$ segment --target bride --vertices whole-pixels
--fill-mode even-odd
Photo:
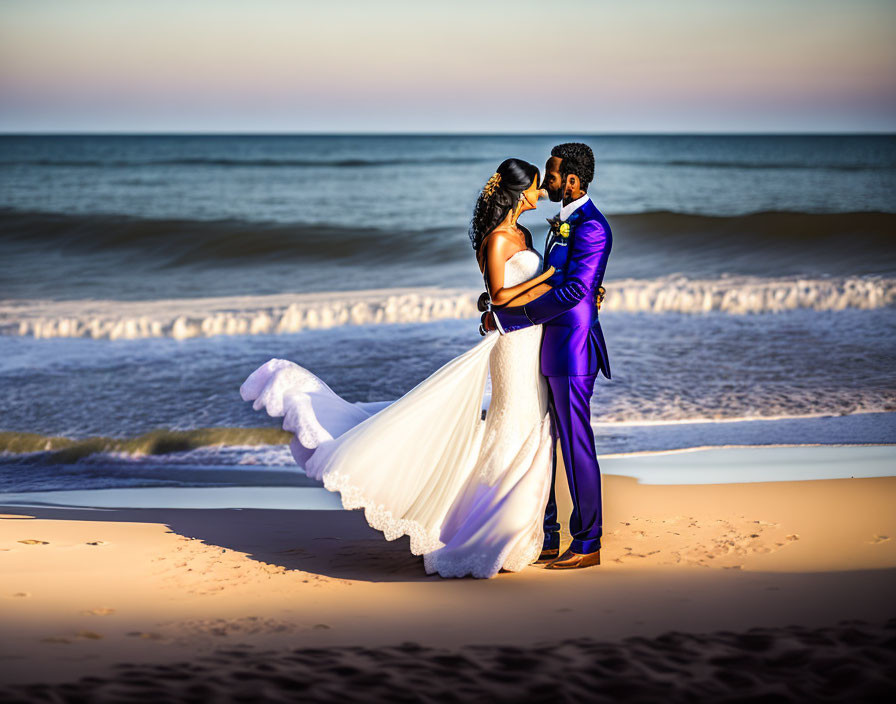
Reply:
[[[289,445],[298,464],[330,491],[339,492],[345,509],[363,508],[367,522],[389,541],[408,534],[412,553],[423,556],[425,571],[447,577],[494,577],[500,570],[519,571],[536,560],[543,546],[543,518],[551,483],[552,442],[546,381],[538,368],[542,329],[539,324],[503,336],[493,331],[470,350],[453,359],[398,400],[388,404],[348,403],[308,370],[288,360],[272,359],[253,372],[241,386],[242,398],[275,417],[283,416],[283,428],[296,436]],[[476,204],[469,232],[492,306],[521,305],[545,293],[553,267],[541,274],[541,256],[531,247],[531,234],[517,223],[520,213],[534,208],[540,196],[538,167],[518,159],[506,159],[483,187]],[[490,373],[492,394],[483,404],[486,379]]]

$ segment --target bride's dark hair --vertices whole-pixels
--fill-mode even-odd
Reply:
[[[502,162],[495,173],[484,186],[477,200],[473,213],[469,233],[473,248],[478,252],[484,236],[496,227],[516,204],[522,192],[528,188],[536,178],[540,178],[540,170],[531,163],[519,159],[511,158]]]

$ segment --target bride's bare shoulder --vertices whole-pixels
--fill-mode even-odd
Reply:
[[[506,253],[508,257],[521,248],[519,234],[511,228],[503,227],[498,227],[489,232],[483,240],[484,249],[487,249],[496,252]]]
[[[505,260],[512,256],[517,248],[513,231],[508,228],[498,227],[487,233],[483,238],[477,254],[481,270],[485,268],[485,263],[489,260]]]

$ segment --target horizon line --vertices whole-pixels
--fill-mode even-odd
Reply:
[[[591,137],[642,136],[824,136],[896,136],[896,131],[870,130],[838,131],[814,130],[798,131],[794,130],[742,131],[622,131],[588,132],[584,131],[540,132],[510,131],[503,132],[481,131],[344,131],[340,132],[324,131],[232,131],[228,130],[186,131],[167,130],[159,131],[130,131],[126,130],[88,131],[49,130],[37,131],[10,131],[0,130],[0,137],[13,137],[22,136],[37,137],[66,136],[75,137],[98,136],[230,136],[237,137],[264,136],[279,137],[302,136],[325,137],[534,137],[553,137],[576,136]]]

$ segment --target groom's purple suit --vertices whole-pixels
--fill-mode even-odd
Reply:
[[[493,313],[501,330],[506,333],[536,324],[543,324],[541,371],[548,380],[553,434],[560,440],[573,506],[570,528],[573,539],[570,549],[580,555],[599,551],[602,532],[601,480],[590,420],[590,401],[598,371],[610,378],[609,360],[598,317],[595,295],[602,281],[612,243],[611,230],[604,215],[588,199],[565,220],[571,228],[567,239],[552,231],[547,240],[544,261],[544,267],[554,266],[556,271],[548,281],[553,287],[551,291],[523,306],[494,309]],[[559,528],[554,487],[557,460],[554,455],[551,492],[545,515],[545,548],[559,548]]]

